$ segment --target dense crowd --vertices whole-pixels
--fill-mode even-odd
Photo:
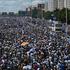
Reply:
[[[49,28],[47,20],[43,19],[41,19],[37,18],[37,19],[29,17],[0,17],[0,70],[70,70],[70,46],[68,42],[67,41],[65,34],[61,32],[62,33],[57,33],[49,30]]]

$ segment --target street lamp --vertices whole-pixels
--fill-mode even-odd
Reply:
[[[65,28],[66,32],[66,39],[67,37],[67,20],[68,22],[67,18],[68,14],[67,16],[67,0],[66,1],[66,30]]]
[[[65,23],[66,29],[65,28],[66,34],[66,42],[67,42],[67,28],[68,30],[67,25],[67,20],[68,22],[67,15],[68,17],[67,12],[67,0],[66,1],[66,25]],[[67,43],[66,43],[66,47],[67,47]]]

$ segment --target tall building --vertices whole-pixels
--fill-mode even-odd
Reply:
[[[54,0],[48,0],[48,11],[53,11],[54,9],[54,5],[53,7],[54,3]]]
[[[45,10],[47,13],[48,9],[48,4],[49,3],[45,2]]]
[[[64,5],[66,9],[66,6],[69,10],[70,8],[70,0],[64,0]]]
[[[70,0],[48,0],[48,11],[54,11],[56,9],[60,9],[60,10],[67,7],[69,10],[70,8]]]
[[[38,4],[38,9],[44,9],[45,8],[45,4]]]
[[[63,9],[64,7],[64,0],[58,0],[58,9]]]
[[[58,1],[56,0],[48,0],[48,11],[53,11],[57,8],[58,4]]]

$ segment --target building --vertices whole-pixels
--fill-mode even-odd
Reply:
[[[67,0],[67,8],[70,9],[70,0]]]
[[[48,11],[53,11],[57,8],[58,4],[58,1],[56,0],[48,0]]]
[[[60,10],[67,7],[69,10],[70,8],[70,0],[48,0],[48,11],[54,11],[56,9],[60,9]]]
[[[38,16],[39,18],[43,18],[43,14],[45,10],[45,4],[44,3],[40,3],[40,5],[39,3],[37,7],[38,11]]]
[[[58,9],[60,9],[60,10],[64,8],[64,0],[58,0]]]
[[[43,10],[45,9],[45,4],[43,2],[42,4],[38,4],[38,9]]]
[[[45,3],[45,12],[49,11],[48,10],[48,3]]]
[[[27,16],[31,16],[32,14],[32,9],[33,8],[30,7],[26,8],[26,10]]]
[[[48,0],[48,11],[54,11],[54,0]]]
[[[70,0],[64,0],[64,6],[66,9],[66,6],[69,10],[70,8]]]

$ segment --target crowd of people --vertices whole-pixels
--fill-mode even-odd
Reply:
[[[43,19],[27,17],[2,17],[1,15],[0,20],[0,70],[70,70],[70,46],[68,42],[67,41],[65,34],[61,32],[62,33],[57,33],[49,30],[48,26],[49,22],[48,24],[47,20]]]

